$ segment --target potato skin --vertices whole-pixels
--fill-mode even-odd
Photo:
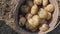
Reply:
[[[40,17],[38,15],[34,15],[32,18],[34,23],[36,24],[34,25],[38,25],[39,23]]]
[[[44,8],[45,10],[49,12],[53,12],[55,8],[53,4],[48,4],[50,5],[46,5],[48,6]]]
[[[27,5],[31,8],[34,4],[32,0],[27,0]]]
[[[33,17],[34,16],[30,13],[29,12],[26,16],[27,19],[29,19]]]
[[[50,20],[52,16],[52,15],[49,11],[48,13],[47,20]]]
[[[34,4],[39,5],[41,5],[43,0],[34,0]]]
[[[24,13],[29,13],[30,11],[30,7],[26,5],[22,5],[24,6],[21,6],[21,11]]]
[[[38,6],[37,5],[33,5],[31,9],[31,14],[35,15],[38,11]]]
[[[33,32],[36,31],[37,28],[36,27],[34,24],[32,19],[29,19],[27,23],[26,24],[26,28]]]
[[[40,17],[41,18],[46,19],[47,17],[47,11],[41,8],[38,13],[38,14]]]
[[[26,21],[25,17],[20,17],[19,22],[19,26],[24,26],[26,22]]]
[[[46,24],[43,24],[39,29],[39,30],[44,32],[48,30],[49,28],[50,27]]]
[[[43,0],[43,7],[46,7],[48,4],[48,0]]]
[[[32,31],[36,31],[37,27],[39,24],[39,17],[40,16],[37,15],[33,16],[30,20],[29,18],[27,25],[26,23],[26,28],[31,30]]]

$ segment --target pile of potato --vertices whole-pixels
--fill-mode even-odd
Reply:
[[[26,29],[31,30],[29,31],[35,32],[37,30],[43,31],[43,32],[48,30],[49,29],[49,25],[47,24],[48,20],[50,20],[52,16],[52,13],[54,10],[55,9],[53,4],[49,3],[49,0],[26,0],[26,4],[22,5],[21,7],[21,11],[27,15],[24,16],[20,14],[19,16],[20,16],[19,22],[19,26],[24,27],[22,26],[26,26]]]

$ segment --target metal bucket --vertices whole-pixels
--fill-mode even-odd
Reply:
[[[20,6],[23,2],[25,0],[19,0],[18,4],[15,6],[17,7],[14,13],[14,17],[15,29],[18,33],[23,34],[45,34],[51,31],[55,28],[55,26],[57,23],[58,15],[59,11],[58,4],[56,0],[49,0],[51,4],[52,3],[55,7],[55,9],[53,14],[52,19],[49,25],[50,26],[49,30],[48,30],[45,32],[40,32],[42,31],[31,33],[33,32],[29,32],[19,27],[18,22],[18,16],[17,18],[18,14],[18,10]],[[20,3],[19,4],[19,2],[20,2]]]

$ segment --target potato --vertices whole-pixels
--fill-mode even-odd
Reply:
[[[41,5],[43,0],[34,0],[34,4],[39,5]]]
[[[32,19],[29,19],[26,25],[26,28],[32,31],[36,31],[37,28],[36,27],[34,24]]]
[[[32,31],[36,31],[37,27],[39,24],[39,17],[40,16],[37,15],[33,16],[30,20],[29,18],[27,25],[26,23],[26,28],[30,29]]]
[[[34,23],[34,25],[38,25],[39,23],[40,17],[38,15],[34,15],[32,18]]]
[[[42,25],[43,24],[47,24],[47,21],[44,19],[40,19],[40,22],[38,22]]]
[[[22,26],[24,26],[26,22],[26,21],[25,17],[20,17],[19,21],[19,25]]]
[[[38,14],[40,17],[41,18],[46,19],[47,17],[47,13],[48,15],[47,11],[41,8],[38,13]]]
[[[39,30],[44,32],[48,30],[49,28],[50,27],[46,24],[43,24],[39,29]]]
[[[43,7],[47,6],[48,2],[48,0],[43,0]]]
[[[27,20],[28,19],[32,18],[33,15],[30,13],[29,12],[26,16]]]
[[[33,32],[34,32],[38,29],[35,27],[34,27],[28,23],[26,24],[26,28]]]
[[[31,10],[31,14],[33,14],[33,15],[37,13],[38,11],[38,7],[39,6],[36,5],[32,6]]]
[[[48,12],[47,20],[51,19],[52,16],[50,12]]]
[[[47,5],[47,7],[43,8],[49,12],[53,12],[55,8],[53,4],[48,4],[50,5]]]
[[[29,0],[27,2],[27,3],[29,7],[32,7],[34,5],[33,1]]]
[[[21,6],[21,11],[25,13],[29,13],[30,11],[30,7],[26,5],[22,5],[24,6]]]

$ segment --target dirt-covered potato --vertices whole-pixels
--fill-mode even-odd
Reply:
[[[27,20],[28,19],[32,18],[33,15],[30,13],[29,12],[26,16]]]
[[[26,28],[32,31],[36,31],[37,27],[33,24],[36,24],[32,22],[34,21],[31,19],[30,18],[26,24]]]
[[[39,30],[44,32],[48,30],[49,28],[50,27],[46,24],[43,24],[39,29]]]
[[[26,5],[22,5],[24,6],[21,6],[21,11],[24,13],[29,13],[30,11],[30,7]]]
[[[48,0],[43,0],[43,7],[47,6],[48,2]]]
[[[48,4],[50,5],[47,5],[47,7],[43,8],[49,12],[53,12],[55,8],[53,4]]]
[[[24,26],[26,22],[26,18],[24,17],[20,17],[19,22],[19,26]]]
[[[46,19],[47,17],[47,13],[48,15],[47,11],[41,8],[38,13],[38,15],[41,17],[39,18],[43,18]]]
[[[38,11],[38,6],[37,5],[33,5],[31,9],[31,14],[36,14]]]
[[[28,6],[31,7],[34,5],[33,1],[32,0],[28,0],[27,3]]]
[[[47,20],[51,19],[52,16],[50,12],[48,12]]]
[[[38,22],[42,25],[43,24],[47,24],[47,21],[44,19],[40,19],[40,22]]]
[[[43,1],[44,0],[34,0],[34,4],[39,5],[41,5]]]

